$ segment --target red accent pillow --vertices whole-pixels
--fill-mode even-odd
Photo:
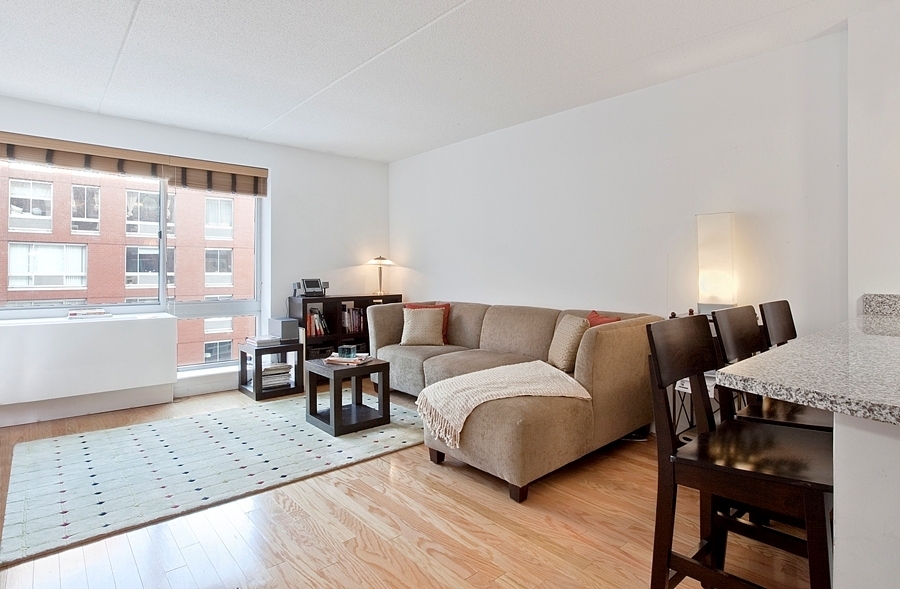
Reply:
[[[620,317],[613,317],[603,316],[598,313],[593,309],[586,317],[591,327],[619,321],[621,320]]]
[[[403,307],[411,309],[421,309],[438,308],[443,309],[443,317],[442,334],[444,345],[449,344],[448,337],[448,324],[450,307],[450,303],[434,304],[406,303]]]

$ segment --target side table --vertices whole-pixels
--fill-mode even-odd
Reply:
[[[334,436],[338,436],[390,423],[389,362],[375,359],[359,366],[347,366],[326,364],[322,359],[306,360],[304,366],[307,403],[307,422],[316,426]],[[362,378],[378,372],[379,376],[376,386],[377,398],[377,409],[362,404]],[[322,377],[330,382],[329,395],[330,407],[319,410],[317,404],[317,385]],[[352,397],[350,404],[344,406],[342,395],[343,380],[350,378]]]
[[[258,401],[291,394],[299,393],[303,391],[300,363],[303,356],[303,344],[296,342],[276,345],[259,347],[251,344],[239,344],[240,358],[239,390],[253,399]],[[270,388],[263,388],[262,365],[262,357],[268,355],[278,355],[279,362],[287,362],[287,353],[295,353],[295,359],[293,363],[293,379],[288,385]],[[248,374],[247,364],[248,358],[252,359],[253,369],[252,375]]]

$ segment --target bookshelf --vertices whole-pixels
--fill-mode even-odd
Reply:
[[[360,352],[368,352],[368,328],[366,316],[366,310],[370,305],[402,302],[402,295],[398,294],[383,295],[341,295],[288,297],[289,317],[298,319],[300,323],[301,341],[305,348],[306,359],[324,358],[337,350],[338,345],[357,345]]]

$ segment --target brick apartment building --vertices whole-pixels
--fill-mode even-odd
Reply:
[[[0,249],[0,275],[7,276],[6,287],[0,290],[0,305],[22,307],[54,305],[100,307],[130,303],[154,303],[158,302],[159,258],[159,183],[157,179],[0,162],[0,228],[0,237],[7,245]],[[252,197],[170,186],[167,210],[167,298],[176,301],[248,300],[254,298],[255,264],[255,203]],[[233,359],[237,356],[237,344],[255,333],[255,316],[178,320],[178,366]]]

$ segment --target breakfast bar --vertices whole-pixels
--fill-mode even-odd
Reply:
[[[900,468],[900,316],[867,314],[729,366],[717,372],[716,383],[737,390],[827,410],[834,412],[834,586],[838,588],[865,587],[895,587],[900,574]]]

